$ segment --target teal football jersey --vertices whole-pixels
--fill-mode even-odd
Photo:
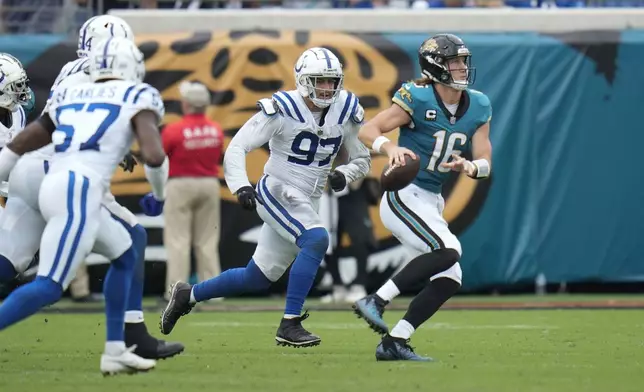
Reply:
[[[400,133],[398,144],[411,150],[420,158],[421,167],[413,183],[422,188],[437,193],[441,192],[442,185],[449,176],[450,169],[441,167],[441,163],[448,162],[453,153],[460,154],[470,150],[472,137],[476,130],[491,119],[492,111],[490,100],[486,95],[476,90],[468,89],[464,91],[456,113],[452,115],[443,104],[432,84],[426,86],[418,85],[411,81],[402,85],[391,100],[410,114],[411,119],[408,124],[400,128]]]

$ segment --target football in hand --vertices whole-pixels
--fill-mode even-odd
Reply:
[[[387,164],[384,168],[381,177],[381,181],[382,189],[386,191],[396,191],[402,189],[411,183],[415,178],[420,168],[420,158],[415,159],[405,154],[406,166],[399,166],[395,165],[391,167]]]

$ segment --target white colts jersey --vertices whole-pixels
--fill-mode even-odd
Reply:
[[[88,71],[89,61],[87,57],[82,57],[65,64],[59,73],[50,90],[48,99],[44,111],[45,113],[47,110],[53,94],[57,87],[63,83],[64,80],[66,86],[70,86],[83,84],[91,82]]]
[[[283,183],[293,186],[312,198],[320,197],[325,187],[328,174],[342,144],[349,154],[350,160],[349,164],[335,168],[345,174],[348,183],[358,179],[367,174],[370,168],[370,155],[368,150],[356,137],[364,116],[364,112],[355,95],[344,90],[340,93],[337,100],[324,111],[324,119],[318,122],[298,91],[276,92],[271,100],[265,99],[258,101],[262,111],[249,120],[234,137],[225,154],[224,167],[227,184],[233,193],[243,186],[250,186],[245,169],[245,154],[269,142],[270,156],[264,170],[265,174]]]
[[[48,113],[57,129],[51,136],[55,149],[50,172],[65,170],[77,171],[91,177],[99,176],[107,191],[113,173],[130,148],[134,138],[131,120],[136,114],[144,110],[149,110],[155,113],[160,120],[164,114],[164,107],[159,92],[149,84],[115,80],[102,83],[89,83],[68,87],[61,84],[53,93],[48,109]]]
[[[43,114],[48,112],[52,96],[57,87],[64,86],[70,87],[87,83],[91,83],[88,71],[88,57],[82,57],[65,64],[59,73],[50,90],[48,99],[43,110]],[[29,155],[48,160],[54,153],[54,149],[53,145],[48,145],[33,152],[29,153]]]
[[[10,124],[5,125],[0,121],[0,148],[2,148],[12,141],[15,136],[21,131],[23,130],[26,124],[26,115],[23,108],[18,104],[15,109],[11,113],[9,117]]]

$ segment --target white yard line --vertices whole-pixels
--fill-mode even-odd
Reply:
[[[421,328],[434,329],[465,330],[502,329],[529,330],[543,330],[558,329],[558,326],[550,325],[511,324],[489,325],[463,325],[448,323],[429,323]],[[226,321],[210,321],[208,322],[192,322],[187,324],[196,327],[216,327],[233,328],[237,327],[258,328],[275,328],[278,324],[274,323],[242,322]],[[312,329],[344,330],[351,329],[364,329],[368,326],[364,323],[306,323],[306,326]]]

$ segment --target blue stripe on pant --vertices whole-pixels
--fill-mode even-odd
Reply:
[[[56,272],[59,266],[62,256],[73,222],[75,214],[74,195],[74,191],[76,180],[76,174],[73,172],[69,172],[69,176],[67,194],[67,219],[56,253],[52,267],[47,277],[62,284],[70,270],[85,226],[87,213],[87,201],[89,182],[87,177],[82,177],[79,212],[80,217],[80,221],[62,271],[58,279],[55,278]]]
[[[289,233],[297,239],[302,233],[306,231],[305,227],[288,213],[286,209],[271,195],[266,184],[266,180],[267,176],[263,176],[260,180],[257,187],[258,193],[263,206],[272,217]],[[277,210],[284,218],[282,218],[273,210]]]

